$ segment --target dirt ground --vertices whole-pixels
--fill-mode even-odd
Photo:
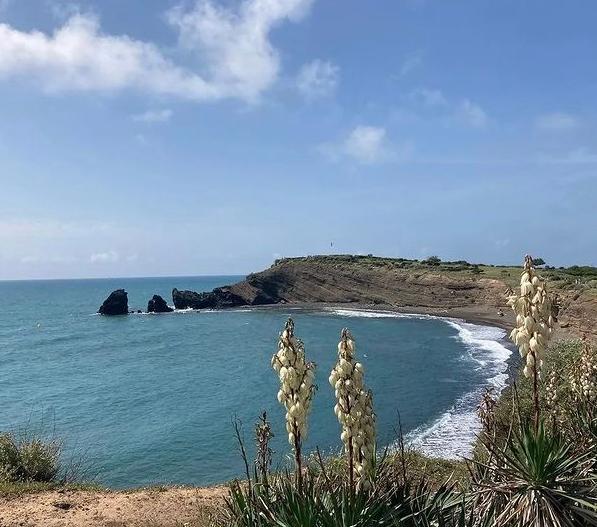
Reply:
[[[0,498],[0,527],[202,527],[208,525],[210,516],[222,502],[226,489],[222,487],[211,488],[180,488],[146,489],[122,492],[110,491],[86,491],[72,490],[43,492]]]

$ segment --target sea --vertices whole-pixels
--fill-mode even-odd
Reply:
[[[358,360],[365,366],[365,382],[373,391],[378,430],[378,449],[394,447],[401,431],[408,442],[429,455],[452,459],[469,456],[479,425],[475,410],[486,387],[498,393],[506,384],[510,352],[503,329],[432,316],[345,308],[308,309],[289,306],[203,311],[184,310],[166,314],[137,314],[115,317],[97,315],[98,307],[113,289],[127,289],[130,309],[146,309],[148,299],[159,293],[171,304],[171,288],[205,291],[243,279],[237,276],[15,281],[0,281],[0,429],[25,437],[40,436],[61,442],[65,466],[75,467],[81,476],[117,489],[159,484],[211,485],[244,476],[244,467],[233,425],[239,422],[249,457],[253,456],[255,422],[265,411],[275,436],[272,441],[274,467],[283,467],[290,460],[283,411],[276,399],[278,380],[269,363],[276,350],[278,335],[289,316],[295,321],[295,334],[304,341],[307,358],[317,364],[316,382],[318,386],[314,399],[305,451],[340,452],[339,425],[333,412],[334,396],[327,379],[335,361],[340,331],[347,326],[356,340]]]

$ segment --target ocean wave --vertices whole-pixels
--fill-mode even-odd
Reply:
[[[349,317],[372,318],[389,318],[412,319],[420,319],[424,320],[431,319],[435,319],[444,320],[445,318],[440,316],[424,314],[407,313],[403,313],[388,311],[380,311],[361,309],[324,308],[324,311],[332,315]]]
[[[486,374],[485,386],[478,387],[458,399],[453,406],[430,424],[424,425],[407,434],[406,439],[409,444],[428,455],[448,459],[458,459],[471,456],[475,438],[482,427],[476,410],[485,388],[492,388],[497,396],[505,388],[508,378],[508,360],[512,352],[502,342],[507,333],[503,329],[494,327],[472,324],[453,319],[438,317],[458,331],[456,337],[464,344],[467,351],[463,359],[477,363]]]

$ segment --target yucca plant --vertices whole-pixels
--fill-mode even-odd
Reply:
[[[578,452],[557,433],[547,433],[541,421],[537,429],[527,425],[518,433],[513,433],[503,448],[494,443],[487,445],[491,455],[487,464],[477,460],[473,476],[475,510],[480,521],[492,517],[495,526],[561,527],[591,525],[597,525],[597,479],[592,469],[595,463],[594,453],[590,451]]]

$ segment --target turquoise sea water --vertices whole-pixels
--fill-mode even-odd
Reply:
[[[319,390],[315,397],[306,450],[319,447],[328,452],[339,449],[339,427],[333,412],[333,393],[326,380],[334,362],[340,329],[348,326],[356,338],[358,354],[366,369],[366,381],[373,390],[381,445],[394,442],[398,411],[408,439],[430,453],[450,457],[468,453],[472,436],[478,426],[474,412],[484,386],[504,387],[508,350],[503,346],[503,330],[450,320],[343,309],[312,311],[285,307],[109,317],[95,315],[102,300],[116,287],[128,290],[130,307],[144,309],[152,294],[160,294],[171,304],[171,287],[204,291],[236,281],[241,277],[179,277],[126,279],[0,282],[0,430],[36,429],[65,440],[67,456],[83,457],[84,463],[100,482],[119,488],[158,483],[207,484],[222,482],[242,474],[242,464],[234,438],[232,420],[236,415],[243,423],[246,437],[251,444],[253,424],[261,411],[268,411],[276,437],[273,444],[275,463],[283,463],[288,452],[282,410],[275,400],[279,382],[270,367],[270,357],[276,350],[277,335],[289,315],[295,319],[297,335],[304,340],[308,357],[316,362]]]

